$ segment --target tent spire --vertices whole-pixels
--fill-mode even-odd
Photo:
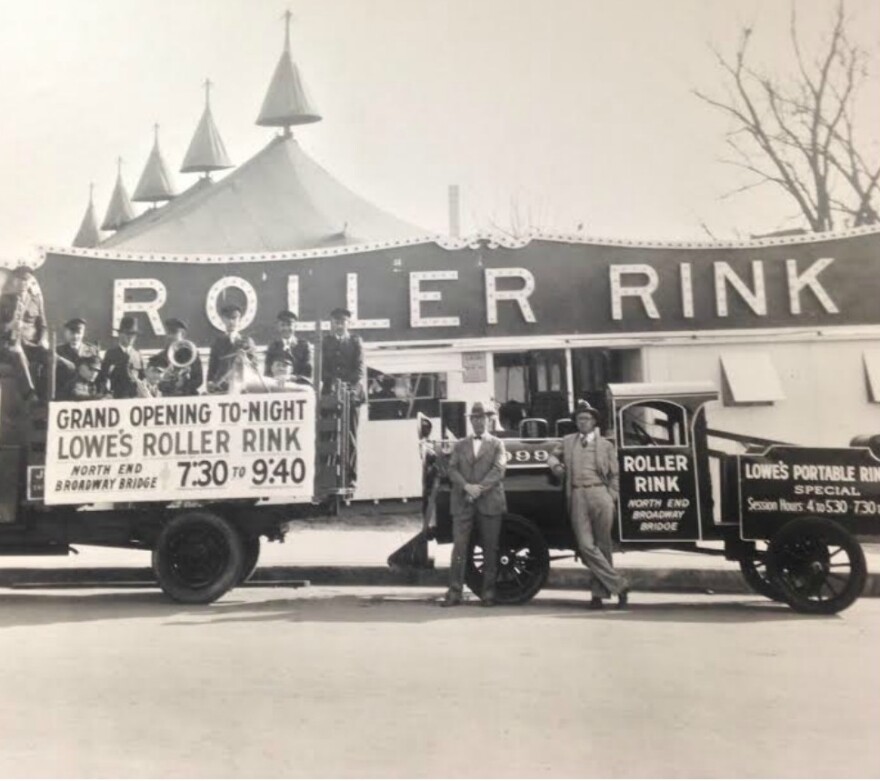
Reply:
[[[159,124],[154,124],[154,144],[143,172],[135,190],[132,200],[136,202],[151,202],[154,206],[157,202],[171,200],[175,195],[174,188],[168,168],[160,151],[158,134]]]
[[[135,217],[128,193],[123,182],[121,173],[123,160],[120,156],[117,160],[117,179],[105,217],[101,226],[101,230],[115,231]]]
[[[94,206],[94,183],[90,183],[89,190],[89,202],[78,231],[73,241],[73,246],[78,247],[89,248],[97,246],[101,239],[97,223]]]
[[[203,113],[185,156],[181,169],[182,173],[200,172],[209,178],[211,171],[227,169],[233,167],[213,119],[210,106],[210,90],[213,85],[209,78],[204,81],[205,97],[205,105]]]
[[[292,61],[290,47],[290,23],[292,15],[289,10],[284,13],[285,23],[285,36],[284,49],[276,67],[256,122],[259,126],[284,127],[285,136],[290,136],[290,126],[320,121],[321,117],[312,106],[308,98],[297,67]]]

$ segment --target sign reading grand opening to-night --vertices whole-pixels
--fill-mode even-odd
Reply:
[[[295,393],[158,399],[133,399],[51,404],[45,478],[45,500],[47,504],[75,504],[106,502],[246,498],[279,498],[290,502],[311,500],[314,484],[315,398],[311,389]]]

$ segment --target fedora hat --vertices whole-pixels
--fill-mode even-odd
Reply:
[[[139,330],[137,322],[133,316],[125,315],[120,320],[117,330],[118,333],[133,334],[137,334]]]
[[[591,415],[597,424],[601,422],[601,415],[599,411],[593,407],[585,400],[579,400],[576,405],[574,411],[572,412],[571,419],[576,422],[578,416],[585,413]]]

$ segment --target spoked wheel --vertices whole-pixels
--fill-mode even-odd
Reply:
[[[786,524],[771,541],[768,556],[768,569],[772,578],[777,582],[786,602],[798,612],[821,614],[834,614],[847,608],[861,595],[866,581],[867,571],[864,554],[857,540],[841,525],[829,519],[810,517],[797,519]]]
[[[163,591],[176,601],[194,604],[209,603],[219,598],[238,583],[243,569],[244,555],[242,537],[231,523],[216,514],[204,511],[192,511],[176,516],[162,529],[153,552],[153,568],[159,584]]]
[[[780,587],[770,576],[767,565],[767,552],[755,550],[740,558],[739,563],[742,575],[751,589],[762,596],[777,602],[786,602],[785,596]]]
[[[260,553],[261,543],[259,536],[242,535],[243,553],[243,564],[239,584],[249,581],[254,574],[257,568]]]
[[[507,515],[503,519],[499,542],[499,559],[496,584],[496,602],[500,604],[522,604],[533,598],[546,582],[549,572],[549,550],[541,532],[533,523],[519,516]],[[484,555],[478,534],[474,534],[466,570],[465,580],[471,591],[478,595],[482,595]]]

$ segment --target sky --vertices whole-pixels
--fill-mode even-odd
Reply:
[[[439,234],[448,228],[447,191],[453,182],[461,187],[463,232],[516,227],[630,239],[730,238],[796,226],[793,204],[766,186],[736,197],[722,197],[747,179],[722,161],[728,120],[692,95],[693,87],[720,94],[721,84],[710,45],[731,53],[741,27],[750,25],[759,62],[780,74],[794,68],[788,45],[789,2],[761,0],[289,0],[0,0],[0,261],[32,260],[37,245],[69,246],[81,220],[92,181],[100,221],[114,185],[118,156],[131,193],[152,147],[154,122],[160,124],[160,144],[176,173],[203,108],[203,79],[211,77],[213,115],[233,161],[240,164],[262,149],[274,131],[253,124],[283,44],[283,13],[292,10],[292,55],[324,121],[295,130],[303,148],[348,187],[391,213]],[[871,51],[875,68],[864,91],[861,120],[865,144],[876,157],[880,143],[880,0],[847,0],[854,38]],[[794,0],[806,43],[815,42],[835,10],[832,0]],[[178,172],[175,183],[181,190],[195,180]]]

